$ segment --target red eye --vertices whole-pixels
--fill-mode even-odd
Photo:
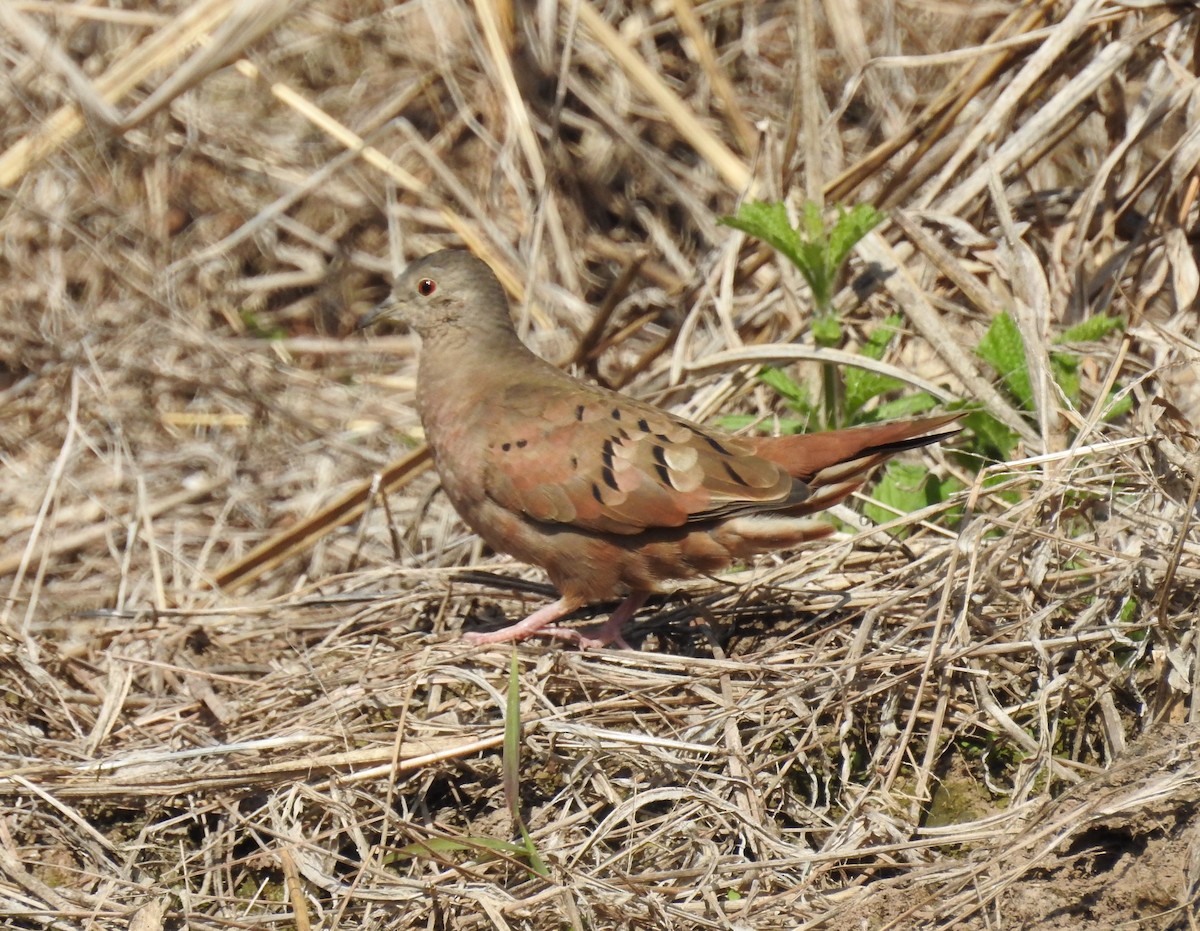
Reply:
[[[419,281],[417,288],[418,292],[423,296],[430,296],[435,292],[437,285],[435,281],[431,279],[426,278]]]

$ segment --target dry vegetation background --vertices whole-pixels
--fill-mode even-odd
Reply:
[[[1200,698],[1196,418],[1197,26],[1191,3],[737,1],[230,2],[131,4],[27,2],[1,5],[0,161],[0,923],[17,928],[1195,928],[1200,867]],[[852,344],[898,306],[908,323],[886,359],[1019,427],[1022,444],[983,481],[944,448],[921,454],[938,471],[964,480],[957,530],[918,514],[903,547],[881,534],[837,537],[647,608],[631,632],[641,650],[582,653],[538,640],[518,648],[523,731],[515,799],[549,875],[483,842],[518,838],[504,789],[501,744],[510,650],[461,644],[460,625],[542,604],[538,573],[483,551],[436,492],[412,409],[414,345],[406,334],[346,338],[407,258],[465,243],[502,271],[535,347],[580,372],[703,419],[728,411],[772,417],[781,402],[751,379],[758,359],[811,351],[804,286],[783,261],[715,221],[749,194],[877,205],[894,219],[864,240],[840,303]],[[1039,407],[1022,415],[972,347],[1004,309],[1020,323]],[[1081,404],[1070,405],[1046,376],[1054,338],[1071,324],[1103,311],[1123,318],[1124,332],[1080,346]],[[270,551],[238,585],[229,567],[291,530],[309,542]],[[1133,412],[1111,423],[1100,417],[1109,389],[1132,396]]]

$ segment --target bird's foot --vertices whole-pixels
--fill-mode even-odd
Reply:
[[[582,628],[545,627],[540,633],[566,641],[584,650],[613,646],[619,649],[633,649],[623,637],[619,630],[612,632],[607,622],[602,625],[594,625]]]
[[[645,602],[649,593],[635,592],[626,598],[603,625],[580,629],[552,626],[555,622],[579,607],[579,602],[562,598],[537,610],[521,621],[492,632],[467,632],[462,636],[468,643],[479,645],[519,641],[540,633],[568,641],[583,649],[593,649],[615,644],[619,649],[632,649],[622,636],[622,628]]]
[[[591,649],[614,645],[621,649],[633,649],[622,636],[622,628],[636,613],[647,599],[649,593],[637,592],[628,596],[602,625],[579,629],[547,627],[542,632],[574,643],[582,649]]]
[[[520,641],[529,637],[568,614],[580,606],[578,601],[562,598],[537,610],[519,622],[492,632],[465,632],[463,637],[467,642],[478,645]]]

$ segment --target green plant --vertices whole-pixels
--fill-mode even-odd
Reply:
[[[534,873],[543,878],[549,875],[548,869],[538,853],[520,812],[520,741],[521,735],[519,663],[517,650],[513,648],[511,656],[509,681],[506,702],[505,729],[503,749],[503,788],[513,822],[521,835],[522,843],[513,845],[524,858]]]
[[[1004,312],[995,317],[975,350],[977,355],[991,366],[999,376],[1004,390],[1021,411],[1034,411],[1034,397],[1025,345],[1016,323],[1009,313]],[[1009,458],[1018,438],[1014,432],[986,413],[979,412],[969,416],[965,421],[974,431],[986,454],[1001,460]],[[1080,359],[1077,354],[1065,349],[1049,353],[1051,375],[1067,400],[1076,407],[1081,403]],[[1123,327],[1121,319],[1099,314],[1070,328],[1054,340],[1056,345],[1099,340],[1110,333]],[[1129,412],[1133,400],[1127,395],[1118,399],[1114,391],[1104,412],[1104,419],[1112,419]]]
[[[512,652],[506,702],[502,765],[502,787],[514,826],[522,839],[519,843],[484,836],[472,835],[455,838],[430,838],[409,844],[399,850],[397,856],[430,856],[439,857],[454,852],[467,851],[477,856],[481,853],[505,856],[523,860],[534,875],[544,878],[549,877],[549,869],[539,854],[520,813],[520,741],[521,733],[519,673],[518,653],[514,648]]]
[[[809,202],[803,206],[800,224],[792,226],[783,203],[753,202],[741,205],[736,216],[721,218],[721,223],[761,239],[789,258],[805,279],[813,295],[813,338],[818,347],[835,348],[843,342],[843,331],[833,301],[837,280],[854,245],[883,219],[883,214],[867,204],[848,209],[839,208],[831,226],[826,224],[819,205]],[[901,396],[902,382],[869,369],[849,366],[840,375],[831,363],[822,364],[822,399],[815,403],[807,389],[777,368],[763,367],[756,378],[777,392],[793,415],[779,420],[782,432],[799,432],[821,424],[828,428],[916,415],[937,405],[937,400],[924,391]],[[1011,315],[1003,313],[994,319],[975,352],[997,372],[1002,387],[1021,411],[1034,410],[1033,389],[1024,342]],[[890,519],[894,511],[909,512],[944,500],[960,486],[954,479],[938,482],[921,466],[891,462],[876,487],[874,495],[885,507],[867,508],[868,515],[878,520]],[[1052,376],[1070,404],[1081,403],[1080,357],[1064,344],[1099,340],[1124,324],[1119,319],[1100,314],[1068,329],[1054,343],[1064,347],[1049,354]],[[977,469],[983,462],[1010,459],[1020,436],[984,410],[965,413],[962,424],[972,432],[971,444],[961,449],[964,464]],[[864,359],[881,360],[903,321],[900,314],[893,314],[869,334],[857,351]],[[1103,416],[1109,420],[1129,411],[1132,401],[1113,392]],[[749,417],[726,417],[720,423],[727,429],[741,429],[754,419]]]
[[[264,322],[253,310],[243,309],[240,313],[241,320],[245,327],[248,334],[254,338],[278,341],[284,339],[288,336],[286,329],[277,324]]]
[[[878,522],[890,521],[897,512],[908,513],[946,500],[963,486],[953,477],[938,480],[923,464],[892,461],[885,467],[872,495],[881,504],[865,508],[866,515]],[[849,367],[843,375],[843,402],[850,424],[859,424],[916,415],[936,407],[938,399],[923,391],[884,401],[868,411],[867,405],[878,398],[898,392],[904,385],[898,379],[869,370]],[[776,391],[796,417],[780,417],[779,428],[782,433],[800,433],[817,418],[817,412],[804,386],[797,383],[779,368],[765,367],[756,374],[759,380]],[[891,341],[898,332],[901,316],[891,315],[879,328],[870,333],[860,351],[862,357],[876,360],[882,359]],[[723,428],[733,430],[747,427],[755,419],[749,416],[736,415],[723,418],[718,422]]]
[[[811,201],[804,203],[800,225],[792,227],[784,203],[759,201],[742,204],[736,216],[721,217],[721,223],[761,239],[786,256],[798,269],[811,289],[814,307],[812,330],[814,340],[819,347],[832,348],[840,346],[843,340],[842,327],[833,304],[833,298],[840,274],[854,246],[885,217],[871,205],[859,204],[849,210],[839,207],[832,226],[827,226],[819,205]],[[842,387],[837,368],[829,363],[822,365],[825,421],[830,428],[836,427],[841,419],[841,401]]]

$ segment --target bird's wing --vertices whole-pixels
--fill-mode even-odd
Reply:
[[[706,430],[651,406],[604,390],[513,384],[501,398],[489,399],[489,421],[486,425],[485,493],[502,507],[541,522],[563,524],[598,532],[631,535],[655,528],[669,528],[746,511],[786,508],[797,504],[810,494],[807,485],[792,478],[783,467],[756,454],[750,443]]]

